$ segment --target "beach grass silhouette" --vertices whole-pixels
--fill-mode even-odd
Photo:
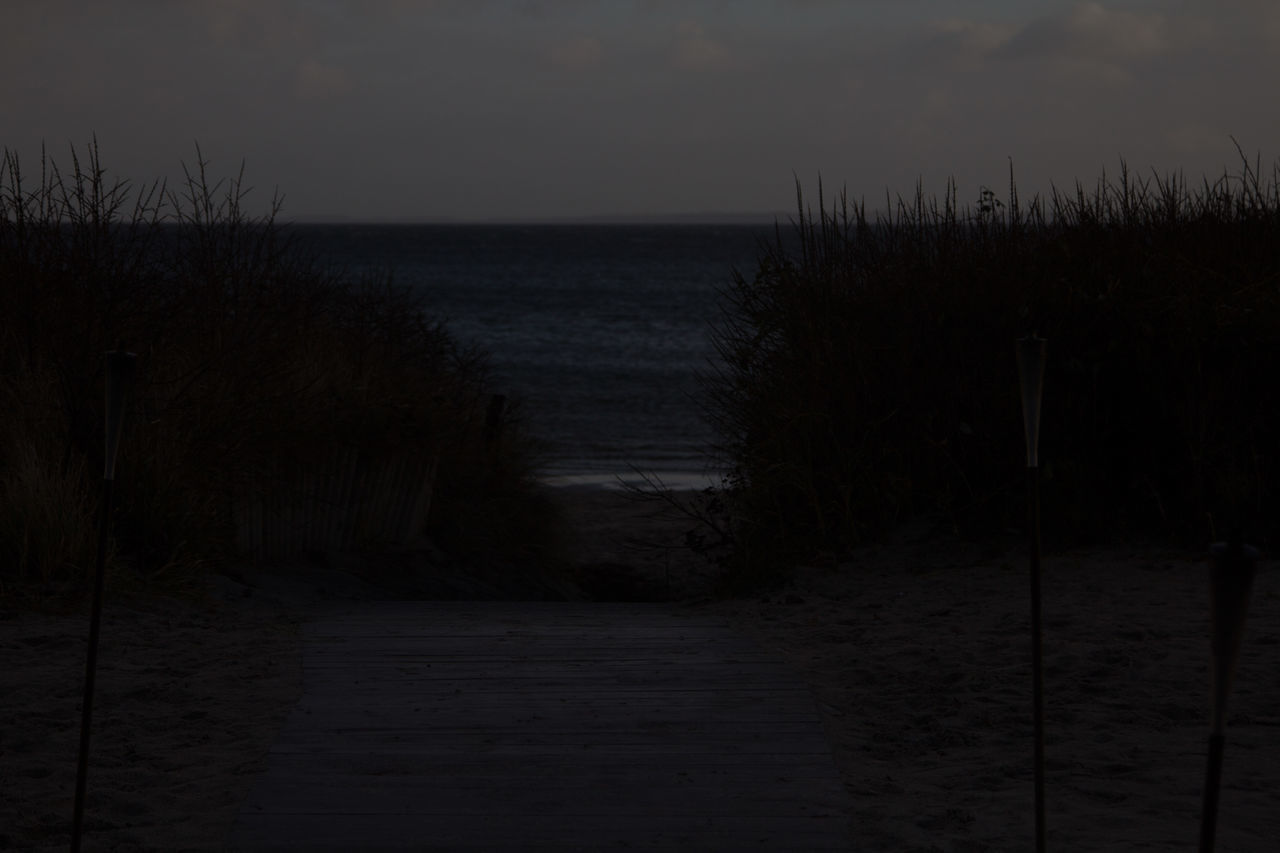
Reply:
[[[876,215],[843,192],[829,207],[819,184],[817,210],[807,207],[799,187],[792,233],[781,226],[754,269],[738,271],[725,290],[725,310],[715,332],[721,362],[703,377],[704,407],[717,428],[719,461],[729,473],[715,497],[734,524],[736,547],[728,562],[740,575],[765,579],[796,560],[824,559],[886,536],[901,521],[924,516],[979,536],[1021,526],[1021,425],[1009,341],[1035,332],[1054,341],[1055,357],[1047,368],[1043,468],[1046,543],[1052,547],[1146,536],[1201,548],[1232,524],[1265,548],[1280,531],[1279,459],[1272,438],[1280,427],[1280,400],[1272,374],[1280,356],[1280,257],[1280,174],[1242,156],[1240,170],[1196,187],[1179,174],[1140,177],[1122,164],[1119,176],[1024,201],[1011,176],[1006,202],[986,188],[975,205],[960,205],[952,182],[942,197],[886,198],[888,213]]]
[[[82,593],[91,559],[95,505],[91,472],[101,468],[102,352],[120,347],[140,356],[135,404],[122,435],[111,567],[123,583],[178,586],[236,556],[236,505],[292,487],[301,475],[337,453],[435,460],[428,525],[440,547],[551,562],[554,522],[536,494],[536,448],[513,407],[500,442],[483,441],[485,408],[492,393],[484,353],[461,346],[429,311],[384,271],[353,277],[297,244],[279,221],[280,197],[267,200],[265,212],[251,214],[245,175],[215,181],[200,153],[180,186],[137,185],[109,176],[94,142],[65,168],[52,156],[42,157],[31,177],[16,154],[6,150],[0,164],[0,390],[10,412],[0,438],[0,594],[55,598]],[[484,536],[466,526],[465,520],[484,518]]]

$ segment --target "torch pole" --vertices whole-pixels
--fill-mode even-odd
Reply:
[[[1027,457],[1028,520],[1030,571],[1034,740],[1034,771],[1035,851],[1043,853],[1046,848],[1045,813],[1043,678],[1042,663],[1040,486],[1039,482],[1038,445],[1043,380],[1047,341],[1034,335],[1017,340],[1017,362],[1020,379]]]
[[[113,487],[115,463],[127,394],[132,383],[136,359],[133,353],[114,351],[107,353],[105,455],[102,504],[99,522],[99,534],[83,695],[79,751],[72,826],[71,852],[79,853],[82,835],[92,714],[105,573],[105,564],[113,502]]]
[[[86,790],[88,757],[100,628],[105,569],[105,557],[108,541],[112,508],[113,479],[104,479],[103,485],[97,556],[86,667],[83,692],[79,752],[74,807],[71,850],[76,853],[80,850],[84,802]]]
[[[1219,800],[1220,783],[1225,741],[1224,734],[1210,733],[1207,766],[1203,794],[1199,853],[1212,853],[1215,846],[1216,824]]]
[[[1211,565],[1210,577],[1212,674],[1213,683],[1212,719],[1201,816],[1200,853],[1212,853],[1214,848],[1224,750],[1227,703],[1243,641],[1244,630],[1259,550],[1244,544],[1239,536],[1233,535],[1228,542],[1215,544],[1210,547]]]
[[[1030,576],[1033,688],[1034,730],[1034,764],[1036,851],[1042,853],[1046,850],[1045,829],[1044,723],[1042,631],[1041,554],[1039,467],[1028,468],[1030,551]]]

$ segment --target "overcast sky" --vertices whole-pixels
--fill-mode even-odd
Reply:
[[[3,0],[0,34],[0,143],[32,166],[43,142],[59,157],[97,135],[109,171],[133,179],[174,176],[200,145],[215,175],[235,173],[242,160],[260,203],[277,187],[285,196],[284,219],[466,220],[792,210],[795,178],[812,189],[818,179],[875,203],[888,191],[909,194],[920,177],[928,193],[941,193],[948,175],[957,178],[962,202],[975,200],[983,183],[1004,190],[1012,157],[1022,195],[1116,171],[1122,155],[1134,170],[1216,175],[1239,164],[1230,136],[1269,166],[1280,154],[1280,111],[1274,107],[1280,72],[1280,3],[1264,0],[1064,2],[1046,0],[177,0]]]

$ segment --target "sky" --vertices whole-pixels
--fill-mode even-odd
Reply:
[[[1232,138],[1268,171],[1280,154],[1280,117],[1272,91],[1280,76],[1280,5],[1270,0],[1170,0],[1166,2],[1059,2],[1055,0],[200,0],[0,0],[0,143],[32,173],[43,145],[61,163],[96,136],[108,174],[132,180],[175,179],[202,154],[213,177],[243,175],[260,207],[279,191],[286,221],[509,221],[616,216],[793,212],[797,180],[811,196],[819,183],[876,207],[889,195],[940,194],[954,177],[960,202],[975,202],[983,185],[1004,193],[1012,165],[1022,198],[1117,173],[1122,157],[1134,172],[1216,177],[1241,165]]]

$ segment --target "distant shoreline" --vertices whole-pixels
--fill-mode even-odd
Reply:
[[[578,216],[523,218],[463,219],[406,217],[402,218],[365,218],[340,215],[319,215],[298,217],[287,221],[293,225],[372,226],[438,226],[483,227],[518,226],[525,227],[554,226],[767,226],[789,222],[795,213],[779,211],[775,212],[664,214],[606,214],[591,216]]]
[[[546,474],[537,479],[542,485],[558,489],[619,491],[632,486],[646,490],[651,484],[664,486],[674,491],[697,491],[720,485],[720,475],[712,473],[702,473],[681,471],[661,472],[646,472],[648,479],[632,472],[602,472],[567,474]]]

